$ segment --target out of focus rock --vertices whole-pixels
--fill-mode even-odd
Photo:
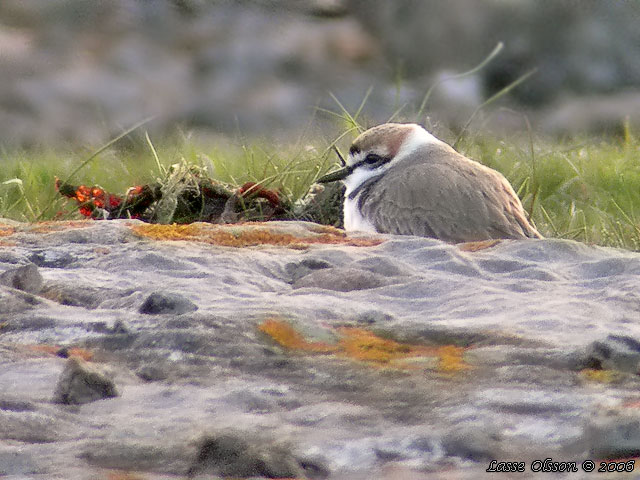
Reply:
[[[108,2],[29,0],[5,0],[0,3],[0,142],[9,145],[52,145],[68,142],[83,145],[101,143],[145,117],[156,116],[145,128],[159,132],[175,131],[176,124],[225,132],[281,136],[298,134],[312,117],[316,106],[340,110],[327,92],[332,92],[350,112],[356,111],[370,86],[374,87],[365,104],[365,124],[386,121],[400,106],[406,119],[413,119],[427,89],[441,77],[440,72],[462,72],[479,63],[502,40],[506,49],[474,77],[453,81],[439,86],[420,121],[428,120],[445,128],[462,126],[475,106],[534,67],[538,72],[509,94],[510,104],[520,109],[550,105],[567,95],[609,95],[640,84],[640,34],[636,24],[640,9],[636,2],[581,1],[579,9],[572,1],[534,2],[407,0],[300,0],[245,2],[207,2],[199,0],[116,0]],[[316,131],[335,130],[334,118],[318,115]]]
[[[180,295],[171,293],[161,292],[154,292],[148,296],[139,309],[140,313],[153,315],[162,314],[172,314],[179,315],[185,313],[194,311],[198,309],[196,305],[188,299]]]
[[[89,403],[97,400],[119,396],[112,379],[96,368],[76,357],[71,357],[68,360],[55,388],[54,397],[54,402],[72,405],[76,405]]]
[[[30,293],[37,294],[42,290],[43,280],[37,266],[31,263],[26,265],[5,271],[0,276],[0,283],[10,287],[15,288]]]

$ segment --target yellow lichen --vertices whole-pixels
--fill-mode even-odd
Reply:
[[[395,360],[411,356],[415,356],[420,347],[413,346],[396,342],[397,341],[382,338],[367,330],[358,328],[340,328],[339,331],[342,335],[340,342],[341,354],[350,358],[362,361],[378,364],[388,364]]]
[[[131,226],[132,230],[137,234],[144,237],[164,241],[181,240],[201,242],[219,246],[240,247],[246,247],[262,245],[273,245],[296,249],[305,248],[312,244],[341,244],[355,246],[374,246],[380,244],[383,240],[373,239],[351,239],[342,234],[334,232],[329,226],[322,232],[315,235],[297,236],[287,233],[280,233],[268,227],[260,228],[253,226],[225,225],[207,225],[199,224],[175,225],[144,224]]]
[[[273,318],[269,318],[258,326],[259,330],[266,334],[283,347],[292,350],[317,353],[331,353],[336,351],[336,347],[331,345],[320,342],[309,342],[286,321]]]
[[[470,368],[470,366],[465,363],[463,355],[466,349],[462,347],[451,345],[446,345],[437,348],[439,360],[438,369],[443,372],[450,373],[455,373]]]
[[[589,381],[607,384],[613,383],[619,381],[621,378],[621,373],[614,370],[600,369],[582,369],[579,373],[582,378]]]
[[[470,368],[464,361],[463,356],[465,349],[460,347],[449,345],[434,347],[404,343],[381,337],[366,329],[349,327],[342,327],[335,330],[339,340],[335,345],[319,342],[310,342],[288,322],[275,318],[269,318],[258,326],[259,330],[268,335],[281,346],[290,350],[307,353],[318,353],[331,354],[365,363],[370,366],[395,368],[409,370],[420,368],[424,368],[425,360],[435,359],[435,370],[446,373],[455,373]]]

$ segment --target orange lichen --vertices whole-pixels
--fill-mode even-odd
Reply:
[[[15,228],[10,226],[2,225],[0,225],[0,237],[4,237],[13,235],[15,232]]]
[[[349,328],[345,327],[338,330],[342,335],[340,342],[341,350],[341,354],[354,359],[375,364],[388,364],[394,360],[418,354],[418,350],[425,348],[401,343],[391,340],[382,338],[367,330],[358,328]]]
[[[312,342],[308,341],[286,321],[273,318],[269,318],[258,326],[259,330],[269,336],[280,345],[285,348],[292,350],[317,353],[332,353],[336,351],[338,347],[320,342]]]
[[[468,252],[474,252],[486,249],[491,248],[500,243],[501,241],[497,239],[490,239],[492,240],[487,240],[467,242],[463,243],[457,245],[460,250]]]
[[[33,345],[27,345],[26,348],[33,352],[49,355],[60,356],[60,354],[62,347],[56,345],[38,344]],[[86,361],[91,361],[93,358],[93,353],[85,349],[76,347],[66,349],[65,356],[72,357],[78,357]]]
[[[219,246],[242,247],[265,245],[272,245],[298,249],[307,247],[312,244],[340,244],[354,246],[374,246],[380,244],[383,240],[373,239],[353,239],[330,232],[313,235],[297,236],[287,233],[280,233],[269,227],[257,228],[248,224],[236,225],[212,225],[198,224],[176,225],[145,224],[130,226],[136,235],[163,241],[172,241],[181,240],[201,242]]]
[[[342,327],[335,330],[339,341],[335,345],[319,342],[310,342],[288,322],[275,318],[270,318],[258,326],[259,330],[268,335],[281,346],[290,350],[306,353],[318,353],[331,354],[365,363],[371,366],[404,369],[414,369],[419,368],[420,363],[411,361],[426,358],[435,360],[437,370],[444,373],[453,373],[462,371],[471,367],[464,362],[463,356],[465,348],[449,345],[434,347],[398,342],[394,340],[383,338],[368,330],[359,328],[347,327]]]
[[[464,356],[465,348],[452,345],[446,345],[437,348],[437,350],[439,361],[438,369],[443,372],[452,373],[458,372],[470,368],[470,366],[464,362]]]

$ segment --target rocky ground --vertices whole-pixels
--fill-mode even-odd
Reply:
[[[31,224],[0,221],[0,477],[10,479],[54,479],[301,478],[360,479],[477,478],[495,461],[526,461],[526,472],[517,478],[563,478],[556,473],[531,473],[534,459],[575,462],[581,473],[584,460],[627,459],[640,453],[639,305],[640,255],[561,240],[509,241],[454,245],[424,238],[345,235],[342,231],[307,223],[274,222],[270,224],[161,226],[121,220]]]

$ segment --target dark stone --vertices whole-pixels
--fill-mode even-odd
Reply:
[[[69,253],[62,253],[47,251],[39,251],[34,253],[30,256],[29,260],[39,267],[52,268],[66,268],[76,261],[75,257]]]
[[[640,342],[633,338],[627,336],[617,335],[610,335],[603,341],[596,341],[587,347],[586,359],[584,360],[583,367],[588,368],[617,370],[629,373],[638,373],[640,368]]]
[[[161,381],[167,379],[169,375],[168,368],[166,365],[154,363],[152,364],[147,364],[140,367],[136,372],[137,376],[143,380],[148,382]]]
[[[36,265],[32,263],[12,269],[11,269],[0,274],[0,282],[4,285],[37,295],[42,289],[43,283],[43,279]]]
[[[129,333],[129,329],[127,325],[123,320],[119,319],[114,322],[113,328],[112,326],[111,332],[115,334],[124,334]]]
[[[217,435],[205,437],[201,442],[196,460],[188,471],[188,475],[192,477],[202,472],[210,473],[224,477],[246,478],[251,477],[278,478],[305,478],[305,470],[297,459],[283,446],[268,443],[267,439],[256,440],[255,434],[245,435],[252,440],[243,438],[244,434],[236,433],[226,433]]]
[[[596,416],[586,425],[584,437],[589,445],[590,454],[596,458],[609,459],[631,458],[640,455],[640,418],[633,413],[623,414],[610,412],[610,415]]]
[[[195,311],[199,308],[195,304],[188,299],[180,295],[176,294],[160,292],[155,292],[150,294],[140,307],[139,312],[145,314],[173,314],[178,315]]]
[[[76,357],[71,357],[67,362],[63,371],[59,378],[54,394],[54,402],[73,405],[85,404],[97,400],[119,396],[112,379],[80,359]]]
[[[87,308],[92,309],[96,308],[103,299],[105,295],[104,291],[86,286],[78,287],[77,285],[61,284],[49,284],[42,289],[41,295],[46,298],[62,305]]]

